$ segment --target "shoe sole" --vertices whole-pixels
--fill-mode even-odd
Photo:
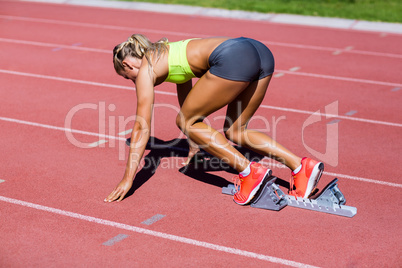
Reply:
[[[307,188],[305,194],[303,198],[308,198],[314,188],[315,188],[319,181],[322,175],[324,168],[324,164],[321,162],[314,166],[314,167],[311,175],[308,182]]]
[[[251,192],[247,200],[243,203],[239,203],[234,200],[235,202],[236,203],[240,205],[247,205],[254,197],[256,193],[257,193],[261,186],[268,174],[268,176],[271,176],[272,174],[272,172],[269,168],[266,173],[265,173],[263,178],[260,182]]]

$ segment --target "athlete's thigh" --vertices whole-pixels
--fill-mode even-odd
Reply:
[[[218,77],[212,74],[208,70],[197,82],[187,96],[182,106],[181,111],[185,119],[192,119],[196,120],[202,117],[205,117],[225,106],[230,103],[248,86],[249,82],[233,81]]]
[[[272,76],[271,75],[264,78],[253,82],[234,99],[228,106],[224,128],[226,131],[231,127],[242,128],[246,127],[247,123],[254,114],[259,107],[264,98],[270,81]]]

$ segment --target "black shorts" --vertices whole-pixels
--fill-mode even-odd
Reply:
[[[235,81],[245,81],[250,82],[258,80],[270,75],[274,72],[274,58],[270,50],[265,45],[258,41],[249,38],[241,37],[240,38],[230,39],[223,42],[212,52],[209,58],[210,72],[211,73],[219,77]]]

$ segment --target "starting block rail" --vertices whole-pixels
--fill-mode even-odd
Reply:
[[[265,178],[263,184],[251,202],[250,206],[252,207],[271,210],[278,211],[287,206],[295,207],[305,209],[337,215],[347,217],[353,217],[357,212],[357,208],[345,205],[346,200],[339,188],[337,184],[338,179],[336,178],[332,181],[313,199],[303,198],[286,195],[275,183],[276,177],[270,176],[272,177]],[[234,184],[231,184],[221,189],[223,194],[233,195],[236,191]]]

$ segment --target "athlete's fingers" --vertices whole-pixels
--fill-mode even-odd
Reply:
[[[132,180],[122,180],[118,185],[112,192],[104,201],[107,202],[120,201],[124,198],[126,194],[130,189],[132,185]]]
[[[124,193],[120,194],[120,198],[115,202],[119,202],[124,199],[124,198],[126,194],[126,192],[122,192]]]
[[[116,200],[120,195],[120,190],[119,188],[115,188],[117,189],[113,190],[111,194],[109,194],[109,196],[103,201],[108,202],[112,202]]]

